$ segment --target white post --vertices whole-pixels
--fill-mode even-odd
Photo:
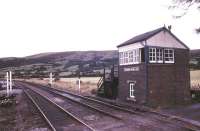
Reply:
[[[52,73],[51,71],[50,76],[49,82],[52,87],[53,81],[53,80],[52,76],[53,78]]]
[[[12,91],[12,73],[13,72],[9,71],[10,75],[10,91]]]
[[[7,86],[6,85],[7,96],[9,96],[9,72],[6,72],[6,84]]]
[[[79,95],[81,90],[80,88],[82,87],[80,85],[81,83],[80,76],[78,80],[78,83]]]

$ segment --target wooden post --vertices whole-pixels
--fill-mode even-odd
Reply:
[[[81,75],[79,70],[78,79],[78,89],[79,95],[81,92],[81,82],[80,77]]]
[[[80,77],[78,79],[78,83],[79,95],[81,92],[81,84],[80,86],[81,82]]]
[[[10,91],[12,91],[12,71],[9,71],[10,79]]]
[[[9,96],[9,72],[6,72],[6,86],[7,96]]]
[[[53,81],[53,76],[51,71],[50,76],[49,82],[51,87],[52,87]]]

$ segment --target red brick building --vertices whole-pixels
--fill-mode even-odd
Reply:
[[[171,31],[164,27],[136,36],[129,40],[117,46],[119,53],[119,74],[118,97],[119,99],[125,101],[132,101],[139,104],[146,104],[152,106],[167,106],[180,104],[184,104],[190,102],[191,98],[190,93],[190,85],[189,62],[189,48],[174,35]]]

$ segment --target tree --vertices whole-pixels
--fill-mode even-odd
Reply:
[[[186,15],[188,11],[192,8],[197,8],[200,12],[200,0],[171,0],[174,1],[171,3],[173,4],[169,6],[169,9],[181,9],[182,11],[182,13],[178,15],[174,16],[174,18],[180,18]],[[198,33],[200,33],[200,26],[196,28],[195,31]]]

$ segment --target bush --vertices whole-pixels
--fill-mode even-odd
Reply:
[[[91,94],[97,94],[97,90],[96,89],[92,89],[91,92]]]
[[[55,82],[60,80],[60,77],[58,76],[56,76],[54,80],[55,80]]]

